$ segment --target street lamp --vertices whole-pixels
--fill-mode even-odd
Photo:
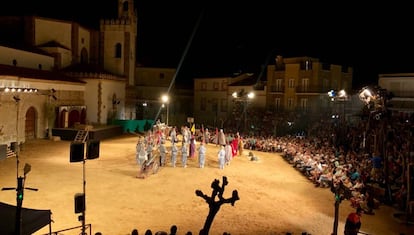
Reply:
[[[142,111],[143,109],[142,119],[145,120],[146,118],[146,113],[147,107],[148,105],[146,101],[142,103]]]
[[[240,90],[242,91],[236,92],[236,91],[232,93],[232,96],[235,98],[242,98],[247,99],[245,98],[252,99],[255,97],[255,93],[251,92],[247,93],[246,94],[244,90]]]
[[[338,225],[339,210],[339,206],[342,200],[343,200],[344,190],[344,185],[341,183],[337,185],[336,186],[333,182],[331,186],[331,191],[334,193],[335,197],[335,202],[334,206],[335,210],[333,230],[333,235],[337,235]],[[343,89],[339,91],[331,90],[327,93],[331,101],[335,103],[342,102],[342,107],[341,122],[345,123],[346,122],[345,115],[345,102],[348,100],[348,96],[345,90],[343,90]],[[345,127],[341,125],[336,125],[336,131],[339,135],[339,142],[340,144],[344,144],[346,131]],[[338,114],[336,112],[336,115],[332,115],[332,118],[338,118]],[[336,106],[335,111],[339,113],[338,109]]]
[[[246,93],[243,88],[241,91],[237,92],[236,91],[232,93],[232,97],[235,99],[236,103],[237,101],[242,102],[243,106],[244,122],[244,130],[248,129],[247,128],[247,107],[249,100],[253,99],[255,97],[255,93],[254,92],[250,92]]]
[[[332,102],[337,102],[335,103],[342,102],[342,108],[341,121],[344,122],[346,121],[345,116],[345,102],[348,101],[348,97],[349,98],[346,91],[343,89],[339,91],[331,90],[328,92],[328,96],[329,96]],[[338,109],[335,110],[338,111]],[[335,116],[337,116],[336,114]]]
[[[168,95],[164,95],[160,98],[162,99],[163,105],[166,104],[167,109],[166,113],[167,111],[166,118],[166,124],[168,127],[169,123],[169,97]]]
[[[365,105],[369,113],[365,132],[364,131],[363,147],[366,148],[366,136],[368,131],[369,131],[372,119],[373,118],[378,121],[380,120],[383,115],[386,111],[385,102],[386,95],[383,93],[386,92],[382,89],[378,89],[375,87],[373,88],[365,87],[360,90],[359,94],[359,98]],[[375,151],[379,151],[377,148],[377,138],[374,142],[374,149]],[[373,131],[378,132],[380,128],[375,128]],[[378,133],[375,134],[376,138],[378,137]]]
[[[374,133],[373,138],[374,143],[372,152],[381,153],[384,163],[385,179],[386,197],[387,203],[392,202],[391,190],[389,182],[389,174],[388,155],[387,146],[388,140],[387,135],[388,137],[387,127],[389,123],[388,117],[387,102],[389,98],[388,90],[377,87],[371,88],[365,87],[360,91],[359,96],[360,100],[365,103],[368,109],[369,113],[365,133],[364,131],[363,147],[366,148],[366,137],[371,128],[371,124],[374,125],[371,132]]]

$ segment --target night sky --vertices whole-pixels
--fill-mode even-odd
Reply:
[[[354,67],[354,75],[353,88],[358,89],[365,85],[376,84],[379,74],[386,73],[414,72],[414,37],[411,31],[413,19],[410,6],[386,4],[354,3],[352,1],[319,3],[301,2],[280,3],[277,1],[269,5],[270,1],[260,1],[232,4],[221,1],[205,1],[204,5],[197,1],[136,1],[138,15],[137,62],[145,66],[156,66],[177,68],[177,83],[185,83],[189,78],[217,75],[227,75],[237,72],[254,72],[259,74],[268,63],[273,63],[275,55],[281,55],[285,57],[308,56],[318,58],[323,62]],[[56,1],[29,0],[23,9],[16,6],[22,6],[21,2],[11,3],[12,7],[0,9],[2,15],[20,15],[35,14],[43,16],[77,21],[87,26],[97,28],[100,18],[110,18],[116,14],[116,0],[105,0],[98,6],[93,6],[92,1],[68,0]],[[61,9],[52,12],[43,6],[52,9]]]

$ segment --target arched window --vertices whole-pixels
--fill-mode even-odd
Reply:
[[[115,58],[121,58],[122,54],[122,45],[119,43],[118,42],[115,46]]]
[[[83,64],[87,64],[88,62],[88,53],[86,49],[84,48],[82,48],[81,53],[80,63]]]

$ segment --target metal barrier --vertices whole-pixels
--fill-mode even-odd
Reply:
[[[82,230],[83,226],[78,226],[70,228],[57,231],[49,233],[43,234],[41,235],[63,235],[63,232],[77,229],[81,229],[81,233],[80,231],[79,235],[88,235],[86,234],[88,233],[82,234]],[[91,229],[92,231],[92,225],[90,224],[86,224],[84,228],[89,230],[89,235],[92,235]]]

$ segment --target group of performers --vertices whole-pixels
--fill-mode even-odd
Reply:
[[[217,130],[212,139],[208,128],[199,132],[197,138],[195,131],[186,126],[181,127],[180,133],[181,135],[181,140],[178,139],[176,127],[169,127],[163,124],[156,124],[152,130],[148,130],[144,136],[139,137],[136,147],[136,159],[137,163],[140,167],[138,177],[142,178],[148,173],[148,169],[152,167],[165,166],[166,162],[166,157],[170,152],[171,158],[171,166],[175,168],[178,151],[177,143],[181,142],[181,158],[182,167],[187,167],[187,158],[194,158],[198,149],[199,167],[204,169],[205,163],[205,157],[207,150],[206,145],[210,143],[224,149],[226,153],[225,164],[229,165],[232,158],[238,155],[242,155],[243,149],[243,141],[239,133],[225,135],[223,129]],[[171,143],[170,151],[168,151],[165,145],[168,138]],[[196,149],[196,139],[200,140],[200,145]],[[159,156],[158,160],[154,166],[155,156]],[[219,168],[224,168],[224,167],[219,164]],[[220,157],[220,150],[217,155]]]

